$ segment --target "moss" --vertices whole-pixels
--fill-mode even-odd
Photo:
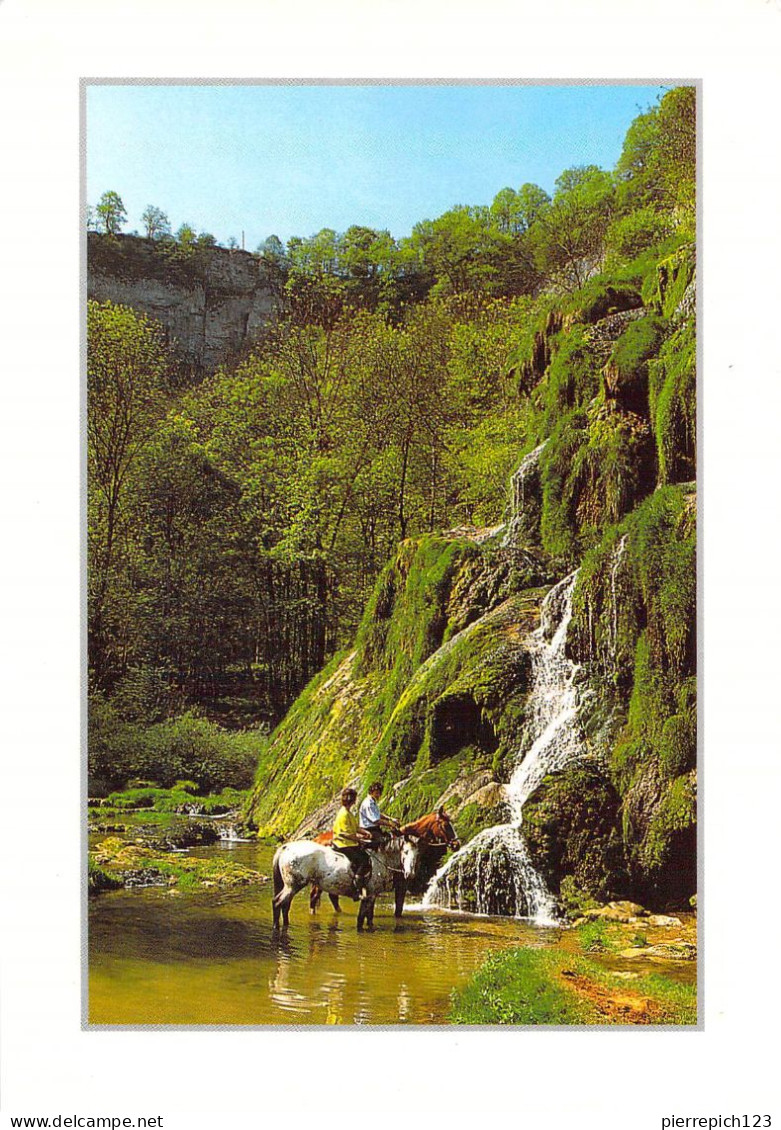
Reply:
[[[576,501],[567,487],[572,466],[578,452],[587,440],[588,419],[585,412],[575,411],[564,416],[555,427],[541,455],[540,470],[542,489],[541,538],[543,547],[552,558],[573,561],[577,554],[578,547],[576,511]]]
[[[653,446],[649,428],[641,418],[628,412],[615,412],[601,405],[594,405],[589,413],[588,439],[577,451],[566,484],[566,491],[571,500],[570,512],[574,511],[577,530],[581,531],[580,544],[584,543],[583,531],[601,529],[606,525],[615,523],[653,489],[655,469]]]
[[[177,887],[184,891],[213,886],[233,886],[265,882],[267,877],[256,871],[228,858],[216,857],[200,859],[178,854],[174,855],[161,850],[159,846],[131,843],[115,837],[104,839],[90,857],[90,884],[93,875],[106,874],[113,880],[113,886],[123,886],[156,884]]]
[[[88,893],[91,897],[104,891],[118,889],[124,885],[121,877],[99,865],[94,859],[90,858],[88,864]]]
[[[696,265],[694,244],[686,244],[659,262],[655,278],[647,282],[644,294],[645,301],[652,305],[667,318],[672,318],[679,314],[681,305],[688,288],[695,278]]]
[[[651,358],[656,356],[668,330],[668,323],[661,317],[649,314],[630,323],[615,343],[604,370],[604,384],[606,396],[617,403],[623,410],[643,416],[649,415],[648,382],[649,377],[648,364]]]
[[[117,811],[145,810],[171,814],[189,812],[212,815],[218,815],[240,808],[246,797],[246,791],[228,788],[219,793],[205,796],[198,796],[198,786],[192,781],[178,781],[171,789],[150,785],[123,790],[112,793],[105,799],[106,806]]]
[[[696,766],[696,717],[688,713],[674,715],[667,719],[663,725],[659,745],[659,758],[663,776],[670,780],[683,774]]]
[[[651,821],[642,851],[647,870],[652,874],[668,870],[671,864],[679,862],[677,858],[682,840],[688,840],[696,825],[696,787],[693,773],[679,776],[667,786]],[[692,869],[693,858],[690,853],[684,852],[687,871]]]
[[[489,767],[522,716],[523,688],[529,660],[520,646],[523,626],[531,627],[538,611],[540,589],[509,598],[478,620],[470,618],[518,582],[508,572],[500,584],[481,583],[483,569],[495,578],[506,566],[491,563],[491,551],[466,540],[429,537],[404,543],[381,576],[360,627],[354,651],[340,656],[307,687],[275,732],[260,762],[255,785],[244,817],[263,834],[290,833],[308,815],[331,800],[345,785],[379,777],[391,783],[409,777],[421,782],[398,797],[399,815],[420,816],[467,764]]]
[[[601,900],[617,896],[626,885],[619,815],[620,798],[614,787],[595,766],[578,766],[566,771],[546,776],[523,807],[523,832],[535,863],[554,891],[559,891],[564,877],[570,877],[582,893]]]
[[[584,323],[594,323],[614,313],[636,308],[642,305],[642,300],[637,288],[625,282],[598,276],[588,282],[571,296],[564,308],[569,315]]]
[[[688,322],[667,341],[655,361],[651,363],[649,392],[651,416],[655,432],[660,480],[663,484],[691,481],[696,475],[696,334],[693,322]]]
[[[355,674],[355,652],[339,654],[304,690],[273,735],[259,762],[255,786],[250,794],[243,816],[248,825],[264,835],[292,832],[300,821],[356,779],[367,759],[369,750],[379,737],[379,726],[363,709],[364,701],[373,692],[376,682],[370,678],[358,679]]]
[[[573,619],[569,636],[575,658],[590,662],[597,672],[620,689],[624,707],[631,687],[644,678],[650,662],[662,674],[671,673],[673,687],[682,686],[694,673],[696,658],[696,527],[695,496],[680,488],[673,487],[657,490],[618,525],[607,529],[600,543],[584,556],[573,598]],[[638,644],[644,631],[647,637],[638,653]]]
[[[452,757],[433,768],[421,771],[403,783],[395,793],[388,805],[388,811],[402,822],[412,821],[433,810],[435,803],[446,789],[456,781],[463,771],[464,763],[460,757]]]
[[[528,656],[521,645],[523,623],[531,626],[538,606],[539,589],[514,597],[463,630],[440,654],[416,671],[399,698],[366,769],[365,776],[384,775],[392,780],[425,773],[437,763],[443,747],[459,759],[461,766],[491,767],[499,750],[515,738],[530,671]],[[463,730],[454,718],[448,721],[450,711],[463,719],[465,702],[473,724]]]
[[[678,901],[692,892],[696,850],[693,807],[686,809],[693,823],[679,826],[672,814],[680,783],[696,763],[696,643],[695,496],[683,487],[660,488],[622,523],[608,530],[600,545],[587,554],[577,579],[569,637],[574,659],[588,662],[603,701],[612,702],[614,737],[608,747],[611,777],[622,799],[624,852],[637,897]]]
[[[589,403],[598,391],[600,382],[598,359],[590,344],[589,332],[585,327],[575,326],[568,332],[563,333],[556,339],[555,347],[545,380],[540,387],[540,394],[542,413],[542,436],[546,436],[565,413]]]
[[[649,426],[633,413],[613,411],[599,399],[585,412],[572,412],[559,422],[541,456],[542,507],[541,534],[543,548],[553,557],[572,565],[599,541],[602,531],[619,520],[653,489],[655,478],[654,448]]]
[[[585,910],[596,908],[598,903],[593,896],[580,888],[573,875],[565,875],[562,879],[559,892],[559,900],[562,907],[570,919],[580,917]]]
[[[458,574],[469,560],[480,556],[480,549],[471,541],[428,536],[402,543],[396,556],[381,574],[358,631],[356,643],[359,675],[373,668],[384,671],[385,692],[382,712],[386,715],[415,671],[449,636],[448,601]]]
[[[656,354],[667,333],[668,324],[667,320],[657,315],[649,314],[630,323],[616,341],[611,352],[610,362],[620,373],[627,374],[635,372]]]

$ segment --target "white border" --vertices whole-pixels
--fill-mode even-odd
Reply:
[[[6,405],[2,415],[7,544],[1,581],[7,664],[2,679],[7,776],[3,839],[5,927],[2,1008],[2,1114],[164,1113],[167,1126],[209,1127],[240,1114],[287,1112],[293,1126],[393,1111],[401,1120],[437,1113],[456,1125],[499,1112],[541,1128],[659,1126],[663,1115],[772,1112],[777,1072],[772,1027],[779,1003],[774,963],[779,911],[773,872],[778,770],[774,648],[777,632],[775,528],[780,374],[774,345],[781,177],[775,134],[781,13],[775,0],[590,3],[549,2],[544,11],[523,3],[323,3],[229,2],[213,6],[176,1],[55,4],[53,0],[5,0],[0,6],[4,236],[0,328]],[[84,75],[244,75],[260,72],[276,75],[602,76],[686,74],[703,77],[705,245],[703,455],[708,508],[704,539],[708,794],[705,818],[707,869],[706,1029],[677,1044],[677,1033],[552,1033],[440,1032],[345,1034],[336,1042],[318,1032],[191,1033],[83,1032],[79,1030],[78,811],[79,686],[78,327],[78,79]]]

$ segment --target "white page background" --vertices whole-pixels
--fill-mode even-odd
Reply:
[[[781,388],[779,336],[781,5],[775,0],[546,3],[365,1],[239,2],[4,0],[0,4],[1,157],[0,320],[4,542],[2,561],[3,882],[2,1126],[14,1115],[163,1115],[166,1129],[231,1126],[265,1117],[292,1127],[372,1122],[393,1111],[395,1125],[423,1120],[457,1127],[506,1113],[516,1125],[551,1128],[661,1128],[662,1116],[773,1115],[779,1126],[777,1037],[779,912],[777,873],[779,810],[777,541]],[[700,802],[705,824],[704,1032],[582,1031],[241,1032],[82,1032],[80,891],[79,86],[80,77],[703,79],[703,364],[705,780]]]

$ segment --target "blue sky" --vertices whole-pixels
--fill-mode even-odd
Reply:
[[[94,204],[108,188],[120,193],[129,216],[126,230],[141,229],[141,214],[148,203],[165,210],[175,230],[183,221],[213,234],[221,243],[244,232],[246,248],[252,250],[272,232],[286,242],[292,235],[309,236],[326,226],[342,232],[352,223],[390,230],[396,238],[409,234],[416,221],[434,218],[456,204],[489,204],[500,189],[534,181],[550,192],[558,175],[569,166],[590,163],[611,169],[619,156],[625,131],[634,117],[654,103],[662,87],[621,85],[515,86],[428,85],[424,86],[96,85],[87,87],[87,202]]]

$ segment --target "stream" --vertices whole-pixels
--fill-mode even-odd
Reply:
[[[293,901],[289,934],[274,937],[271,925],[271,883],[261,886],[203,890],[189,894],[158,887],[105,893],[89,901],[89,1021],[99,1025],[292,1025],[446,1023],[452,989],[463,984],[491,950],[517,945],[550,946],[559,940],[563,931],[513,919],[475,917],[408,905],[401,920],[394,919],[391,899],[378,901],[374,932],[358,934],[355,927],[357,903],[342,899],[343,913],[337,916],[326,898],[315,916],[309,913],[306,891]],[[263,844],[223,842],[191,852],[200,856],[229,851],[233,859],[270,875],[273,848]]]

